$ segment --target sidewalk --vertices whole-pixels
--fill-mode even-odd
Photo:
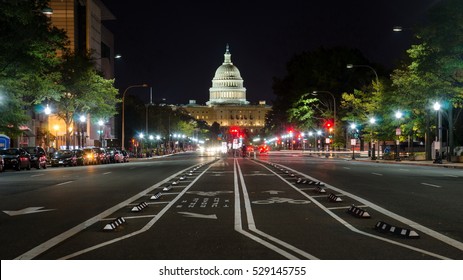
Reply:
[[[357,160],[374,162],[378,163],[391,164],[403,164],[407,165],[428,166],[440,167],[449,168],[454,168],[463,169],[463,163],[454,163],[443,160],[441,164],[435,163],[433,161],[417,160],[419,161],[403,160],[398,161],[392,160],[384,160],[380,159],[372,160],[370,158],[366,157],[362,157]]]
[[[428,166],[463,169],[463,163],[456,163],[448,162],[444,159],[441,164],[433,163],[433,161],[419,160],[414,161],[410,160],[402,160],[398,161],[394,160],[387,160],[379,159],[371,160],[368,156],[368,152],[355,152],[355,160],[366,162],[371,162],[389,164],[402,164],[407,165]],[[271,153],[276,154],[280,153],[283,154],[301,154],[307,156],[319,157],[334,158],[338,158],[348,160],[352,160],[352,152],[312,152],[297,150],[284,150],[280,151],[271,151]]]

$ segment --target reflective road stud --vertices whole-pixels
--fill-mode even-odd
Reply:
[[[112,231],[119,227],[120,226],[127,221],[122,217],[118,217],[112,222],[107,224],[103,229],[103,230],[108,231]]]
[[[133,207],[131,211],[134,212],[138,212],[147,207],[149,205],[145,202],[142,202],[137,205],[138,206]]]
[[[362,218],[371,218],[370,214],[366,211],[360,208],[355,206],[356,205],[352,205],[348,210],[347,212],[355,216]]]
[[[388,232],[397,235],[407,238],[415,239],[419,238],[419,234],[411,229],[407,229],[394,226],[381,221],[380,221],[375,225],[375,229],[379,230],[379,231],[387,233]]]

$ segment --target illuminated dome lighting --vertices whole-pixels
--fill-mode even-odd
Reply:
[[[239,69],[232,64],[228,43],[226,49],[224,56],[224,61],[222,65],[217,68],[215,75],[212,81],[212,86],[209,91],[210,93],[210,100],[205,104],[210,105],[219,105],[224,104],[241,105],[250,104],[246,99],[246,90],[243,86],[243,80],[240,73]]]

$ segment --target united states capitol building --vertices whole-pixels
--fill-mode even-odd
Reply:
[[[196,100],[190,100],[189,104],[182,106],[191,116],[198,120],[202,120],[211,125],[216,121],[223,130],[233,126],[237,126],[251,134],[258,134],[264,128],[266,115],[271,110],[271,106],[267,105],[265,101],[261,101],[256,105],[252,105],[246,99],[246,90],[243,79],[238,68],[232,62],[228,44],[224,56],[224,62],[218,67],[212,80],[212,86],[209,90],[209,101],[204,105],[196,104]]]

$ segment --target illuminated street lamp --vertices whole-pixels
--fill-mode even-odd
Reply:
[[[146,84],[142,84],[138,85],[134,85],[127,87],[123,93],[122,98],[122,137],[121,142],[122,140],[121,146],[122,150],[125,150],[125,110],[125,95],[129,89],[137,87],[148,87],[148,85]]]
[[[401,125],[400,121],[403,116],[403,114],[401,111],[397,111],[395,114],[395,117],[398,121],[398,126],[396,129],[396,134],[397,138],[396,143],[396,161],[400,161],[399,149],[400,141],[401,130],[400,125]]]
[[[85,138],[84,135],[84,123],[86,122],[86,118],[83,114],[79,119],[81,124],[81,146],[83,149],[84,145]]]
[[[347,63],[346,68],[350,69],[360,67],[368,68],[373,71],[373,72],[375,75],[376,79],[376,83],[379,84],[379,78],[375,69],[372,67],[368,65],[360,65],[348,64]]]
[[[442,140],[442,118],[441,105],[439,102],[435,102],[433,106],[433,110],[437,111],[438,117],[438,123],[436,136],[435,147],[434,146],[435,152],[435,159],[433,163],[437,163],[441,164],[442,162],[441,152]]]
[[[355,137],[356,129],[356,124],[354,123],[353,122],[350,126],[352,133],[351,143],[352,149],[352,160],[355,160],[355,149],[357,141],[357,138]]]
[[[335,95],[328,91],[313,91],[311,94],[315,96],[319,94],[317,93],[326,93],[330,95],[333,99],[333,117],[334,127],[336,130],[336,100]]]
[[[370,140],[372,144],[371,154],[371,158],[372,160],[376,160],[375,151],[375,143],[373,139],[373,127],[376,123],[376,119],[373,117],[371,117],[369,121],[371,126],[371,135]],[[379,140],[378,142],[378,157],[379,155]]]
[[[103,127],[104,123],[103,120],[99,120],[98,123],[98,124],[100,128],[99,132],[100,140],[100,147],[103,147]]]

